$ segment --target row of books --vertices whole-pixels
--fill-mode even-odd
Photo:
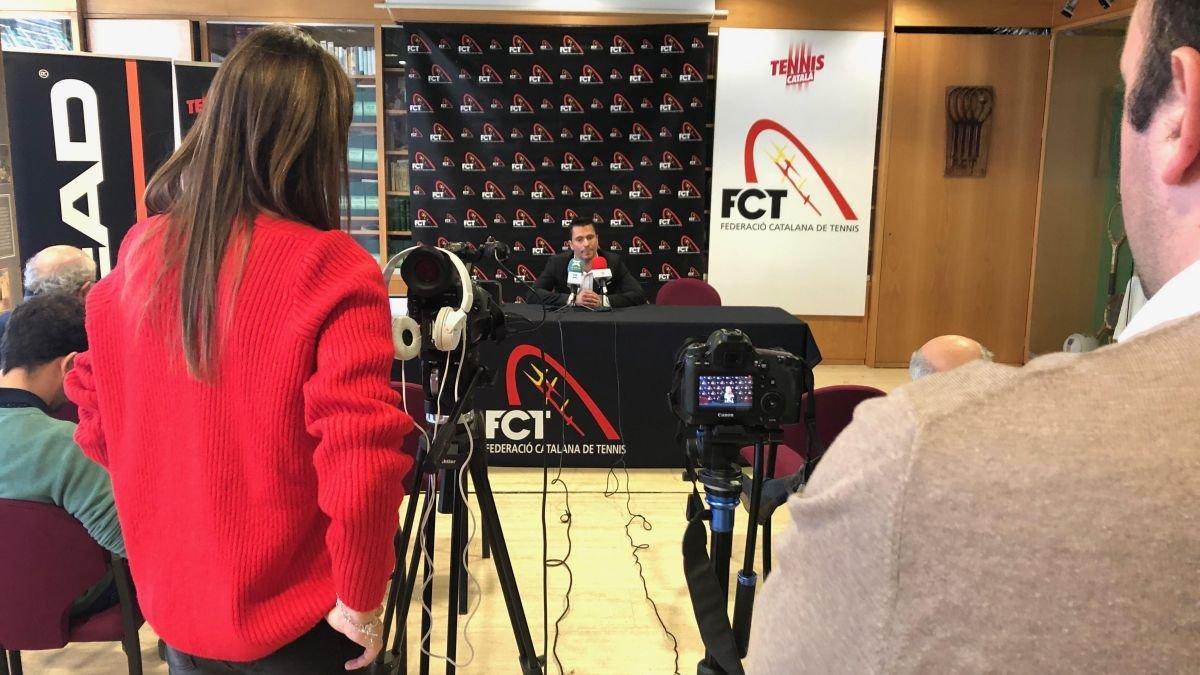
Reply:
[[[372,123],[376,121],[377,109],[377,105],[374,88],[356,87],[356,98],[353,111],[353,121],[357,123],[366,122]]]
[[[387,188],[389,192],[395,192],[408,193],[410,190],[410,182],[409,163],[407,160],[393,159],[389,161],[388,181]]]
[[[377,217],[379,213],[379,198],[377,181],[363,180],[365,181],[352,181],[349,186],[349,208],[351,216]],[[348,197],[344,194],[341,198],[341,207],[345,210]]]
[[[336,58],[349,75],[376,75],[375,58],[375,47],[344,47],[327,40],[323,40],[318,43],[328,52]]]
[[[411,231],[412,213],[411,201],[406,198],[391,198],[388,202],[388,223],[387,227],[389,232],[400,231]]]
[[[350,169],[368,170],[375,171],[378,167],[378,153],[376,136],[372,134],[352,134],[349,139],[348,160]]]

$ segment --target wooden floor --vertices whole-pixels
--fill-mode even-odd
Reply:
[[[563,558],[570,547],[569,566],[548,569],[548,608],[551,644],[554,640],[554,624],[564,610],[564,594],[571,583],[570,610],[558,626],[557,662],[552,654],[548,671],[585,674],[692,673],[703,652],[687,593],[680,554],[686,496],[691,488],[676,470],[609,471],[597,469],[564,470],[561,479],[569,493],[571,544],[567,539],[567,525],[561,522],[569,498],[562,483],[550,485],[546,511],[549,558]],[[497,503],[537,652],[543,654],[542,536],[541,531],[542,469],[495,469],[490,470]],[[470,596],[477,609],[465,635],[460,620],[459,665],[470,656],[464,636],[476,647],[467,672],[494,674],[520,673],[515,643],[493,565],[480,557],[478,536],[470,549],[470,563],[479,587]],[[70,646],[56,651],[23,653],[24,672],[34,675],[105,675],[125,672],[125,658],[117,643]],[[817,385],[866,384],[889,391],[908,380],[905,370],[876,370],[858,366],[819,366],[816,371]],[[440,574],[435,577],[433,651],[442,652],[445,633],[446,552],[449,547],[448,519],[439,520],[436,552]],[[145,673],[166,674],[168,670],[155,654],[157,638],[148,625],[141,632]],[[647,599],[639,571],[665,625],[675,636],[675,649]],[[786,509],[780,509],[773,529],[777,533],[787,529]],[[409,635],[419,636],[418,605],[415,601]],[[738,515],[735,534],[744,534],[744,513]],[[640,567],[635,561],[631,539],[639,548]],[[436,662],[430,672],[441,673],[445,668]],[[415,659],[410,658],[410,672],[416,672]],[[644,514],[644,521],[630,514]]]

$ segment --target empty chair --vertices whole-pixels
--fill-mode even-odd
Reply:
[[[0,673],[7,673],[9,665],[15,675],[21,674],[20,650],[58,649],[72,642],[122,641],[130,675],[142,675],[142,666],[138,630],[144,621],[133,596],[127,565],[123,559],[114,557],[93,540],[81,524],[62,509],[54,505],[20,500],[0,499],[0,537],[5,551],[0,558],[0,658],[7,652],[8,664],[0,664]],[[118,605],[88,617],[72,618],[70,612],[73,601],[104,576],[110,564],[113,569],[120,600]]]
[[[883,391],[873,387],[858,385],[833,385],[815,390],[816,410],[817,455],[813,460],[814,464],[819,461],[823,453],[852,421],[854,409],[865,400],[886,395]],[[807,431],[802,423],[784,425],[783,432],[784,441],[778,448],[774,473],[767,478],[785,476],[794,473],[802,467],[808,439]],[[753,447],[745,447],[740,453],[747,463],[753,462]]]
[[[654,304],[663,305],[716,306],[721,306],[722,302],[718,291],[705,281],[698,279],[684,278],[670,280],[659,290]]]

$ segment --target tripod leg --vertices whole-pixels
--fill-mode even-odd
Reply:
[[[764,573],[763,574],[764,580],[769,577],[771,570],[772,555],[771,542],[771,523],[769,519],[763,526],[762,542],[763,550],[762,556]],[[764,475],[775,479],[777,453],[778,447],[778,443],[772,443],[768,446],[766,458],[766,470]]]
[[[395,662],[399,664],[400,672],[407,672],[408,640],[407,630],[412,598],[416,588],[418,566],[422,559],[419,539],[413,543],[412,556],[409,560],[397,622],[397,631],[396,642],[393,647],[393,653],[397,655]],[[431,478],[427,478],[423,496],[421,513],[433,508],[430,500],[433,499]],[[407,552],[407,542],[404,550]]]
[[[423,556],[427,553],[423,566],[423,601],[421,625],[422,633],[421,640],[420,671],[421,675],[428,675],[430,661],[429,657],[432,625],[433,586],[432,579],[434,572],[433,557],[435,549],[434,543],[436,518],[436,507],[434,503],[436,495],[435,479],[431,476],[428,491],[428,503],[429,513],[420,547]]]
[[[456,488],[444,492],[443,498],[451,500],[451,515],[450,571],[448,589],[446,647],[445,654],[447,658],[446,673],[452,675],[455,671],[454,662],[457,656],[457,627],[458,623],[461,581],[464,576],[462,564],[462,554],[464,546],[463,527],[463,505]],[[457,468],[455,472],[455,485],[457,485]]]
[[[762,537],[762,560],[764,572],[763,575],[764,581],[769,577],[771,570],[772,555],[771,544],[771,522],[769,521],[762,525],[763,530]]]
[[[464,471],[460,483],[460,493],[458,501],[461,551],[458,560],[461,561],[462,572],[459,576],[459,591],[458,614],[463,615],[468,614],[469,604],[468,589],[469,549],[469,521],[468,506],[466,500],[467,491],[466,486],[466,476]]]
[[[758,526],[758,517],[761,503],[762,485],[764,481],[764,443],[760,441],[755,444],[755,451],[751,495],[744,561],[743,566],[737,577],[738,584],[735,596],[733,627],[739,655],[744,658],[747,654],[752,615],[752,608],[757,580],[757,575],[754,570]]]
[[[481,521],[480,526],[480,531],[482,554],[482,559],[487,559],[491,558],[491,553],[490,538],[488,530]]]
[[[382,642],[386,645],[391,632],[398,607],[401,606],[401,596],[403,593],[403,616],[407,617],[408,601],[411,597],[409,586],[405,585],[407,575],[401,576],[407,566],[409,543],[413,533],[413,526],[421,491],[420,464],[414,464],[414,483],[409,492],[404,519],[394,538],[394,545],[396,561],[390,584],[383,620]],[[399,623],[391,652],[393,656],[399,655],[403,641],[403,618]],[[376,669],[383,664],[382,652],[375,665]]]
[[[481,551],[483,560],[491,558],[490,532],[482,520],[479,524],[479,532],[481,540]],[[481,462],[486,470],[489,455],[483,452],[476,461]]]
[[[490,536],[494,562],[517,645],[522,671],[526,675],[543,673],[542,667],[537,657],[530,630],[520,597],[519,590],[503,533],[498,513],[485,466],[482,462],[472,462],[470,466],[471,475],[478,495],[481,520]]]

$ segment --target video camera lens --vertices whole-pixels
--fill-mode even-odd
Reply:
[[[454,269],[444,253],[434,250],[421,249],[413,251],[401,266],[401,274],[409,289],[409,294],[420,297],[432,297],[446,292],[453,288]]]

